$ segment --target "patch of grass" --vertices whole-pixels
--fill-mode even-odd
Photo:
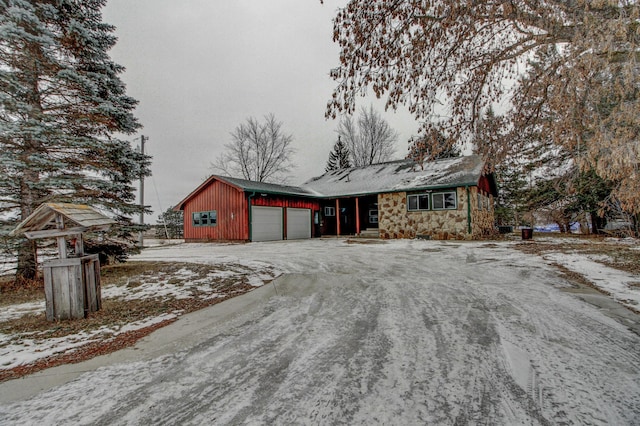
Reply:
[[[235,276],[228,279],[218,277],[210,279],[208,283],[211,288],[225,296],[204,300],[200,298],[204,293],[194,288],[190,298],[180,299],[170,296],[129,300],[118,298],[102,298],[102,310],[92,313],[85,319],[50,322],[46,320],[45,313],[29,314],[0,323],[0,332],[10,334],[36,333],[48,337],[58,337],[98,329],[102,327],[118,327],[147,318],[178,311],[184,313],[191,312],[240,294],[255,288],[248,284],[247,277]],[[131,262],[101,268],[101,278],[102,286],[111,285],[127,286],[129,288],[136,288],[149,281],[149,275],[163,273],[168,277],[168,283],[173,284],[184,283],[184,278],[170,276],[181,269],[195,270],[198,277],[204,278],[212,272],[219,271],[220,267],[174,263],[150,262]],[[0,306],[20,303],[44,301],[43,280],[27,282],[20,284],[6,276],[0,283],[1,301]]]
[[[107,284],[124,285],[134,277],[147,277],[151,277],[162,273],[171,274],[185,266],[181,263],[155,262],[127,262],[119,264],[106,266],[101,268],[101,278],[103,284]]]
[[[526,253],[536,254],[540,255],[546,253],[556,252],[569,253],[574,253],[598,256],[606,256],[607,259],[598,260],[598,263],[620,270],[635,274],[640,274],[640,250],[634,249],[630,245],[607,242],[602,238],[593,237],[589,238],[581,237],[569,242],[564,240],[560,243],[529,241],[531,242],[515,244],[517,248]]]
[[[386,244],[386,241],[378,239],[352,239],[350,238],[345,241],[348,244],[364,244],[368,245],[373,244]]]
[[[225,296],[209,299],[200,299],[196,293],[193,298],[182,299],[168,298],[153,298],[129,300],[113,299],[104,299],[102,309],[96,312],[91,313],[87,318],[75,320],[64,320],[53,322],[47,321],[44,312],[36,315],[28,315],[0,323],[0,332],[12,335],[18,340],[27,334],[40,338],[56,338],[87,331],[93,331],[105,327],[110,329],[119,328],[134,322],[165,314],[178,312],[182,314],[192,312],[218,303],[231,297],[245,293],[254,287],[242,283],[241,285],[227,285],[226,292],[222,290]]]
[[[45,313],[29,314],[0,323],[0,332],[12,336],[11,342],[18,343],[26,337],[39,339],[56,338],[98,330],[104,327],[105,333],[101,342],[92,342],[70,352],[55,355],[25,366],[20,366],[10,370],[0,370],[0,381],[22,376],[51,366],[69,362],[79,362],[97,355],[111,352],[133,344],[140,338],[145,336],[161,326],[171,323],[175,319],[167,319],[160,325],[154,325],[114,336],[113,332],[129,324],[165,314],[181,315],[201,309],[245,293],[255,288],[249,284],[247,277],[235,275],[227,279],[218,277],[210,278],[208,283],[219,297],[203,298],[210,295],[194,287],[189,298],[179,299],[169,296],[129,300],[118,298],[102,298],[102,310],[90,314],[87,318],[75,320],[47,321]],[[135,288],[162,273],[171,284],[183,284],[186,278],[170,276],[180,270],[186,269],[200,278],[205,278],[209,275],[222,269],[235,269],[238,265],[220,265],[216,266],[154,262],[131,262],[102,268],[101,273],[102,285],[117,285]],[[43,281],[16,283],[11,279],[6,277],[0,283],[0,292],[2,292],[2,305],[40,301],[44,300]]]
[[[16,304],[31,302],[44,299],[44,283],[42,278],[37,280],[28,280],[16,281],[13,276],[7,276],[3,277],[0,277],[0,307]]]
[[[581,274],[571,270],[562,265],[557,263],[551,264],[558,269],[563,277],[569,281],[580,286],[586,286],[606,295],[610,295],[612,294],[596,286],[590,281]]]
[[[127,288],[132,288],[140,287],[142,284],[142,282],[137,280],[132,280],[134,281],[128,281],[126,285]]]

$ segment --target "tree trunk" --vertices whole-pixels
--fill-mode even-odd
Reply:
[[[32,280],[37,278],[37,245],[35,241],[30,241],[25,239],[18,245],[16,280]],[[39,200],[35,189],[33,188],[34,184],[38,182],[40,177],[38,172],[30,169],[26,169],[21,179],[20,186],[20,221],[25,220],[35,209]],[[29,150],[25,150],[25,162],[29,154]]]
[[[34,280],[38,278],[37,269],[37,245],[35,241],[24,239],[18,247],[18,264],[16,272],[16,281],[30,280]]]
[[[20,198],[20,221],[25,220],[37,207],[41,201],[42,191],[37,188],[40,180],[40,172],[38,166],[33,164],[31,157],[42,153],[42,143],[28,135],[24,137],[22,151],[20,156],[25,168],[19,184]],[[28,90],[25,96],[25,100],[31,107],[29,114],[34,123],[42,120],[43,112],[39,84],[39,65],[37,60],[42,54],[40,48],[36,43],[25,48],[31,52],[32,64],[24,74],[23,84]],[[25,239],[18,247],[18,263],[16,273],[16,279],[31,280],[37,278],[37,243]]]
[[[596,211],[591,211],[593,212],[590,212],[591,217],[592,229],[592,233],[596,235],[599,235],[606,224],[606,222],[604,218],[597,215]]]

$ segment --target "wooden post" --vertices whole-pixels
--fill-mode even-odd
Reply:
[[[359,206],[359,199],[357,196],[355,199],[355,204],[356,224],[356,235],[360,235],[360,225]]]
[[[66,241],[64,236],[57,236],[57,242],[58,250],[60,259],[67,259]],[[55,218],[56,224],[56,228],[60,230],[64,230],[64,218],[60,213],[56,213]]]
[[[337,236],[340,236],[340,220],[341,216],[339,204],[339,199],[336,199],[336,232]]]
[[[83,241],[82,234],[79,234],[74,236],[75,240],[75,244],[74,251],[75,249],[75,254],[78,258],[84,256],[84,246]]]

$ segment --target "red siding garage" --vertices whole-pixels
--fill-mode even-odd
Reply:
[[[231,240],[248,241],[267,241],[287,239],[311,238],[313,234],[312,218],[313,212],[319,210],[319,202],[299,188],[248,181],[234,178],[212,176],[174,208],[184,212],[184,236],[187,241]]]

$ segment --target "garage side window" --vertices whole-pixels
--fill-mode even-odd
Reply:
[[[335,216],[335,208],[333,207],[328,206],[324,208],[324,215],[327,217],[331,217]]]
[[[453,209],[457,209],[457,201],[456,192],[442,192],[440,193],[436,193],[432,194],[433,209],[436,210]]]
[[[217,210],[212,211],[198,212],[194,212],[192,215],[193,222],[193,226],[215,226],[217,223]]]

